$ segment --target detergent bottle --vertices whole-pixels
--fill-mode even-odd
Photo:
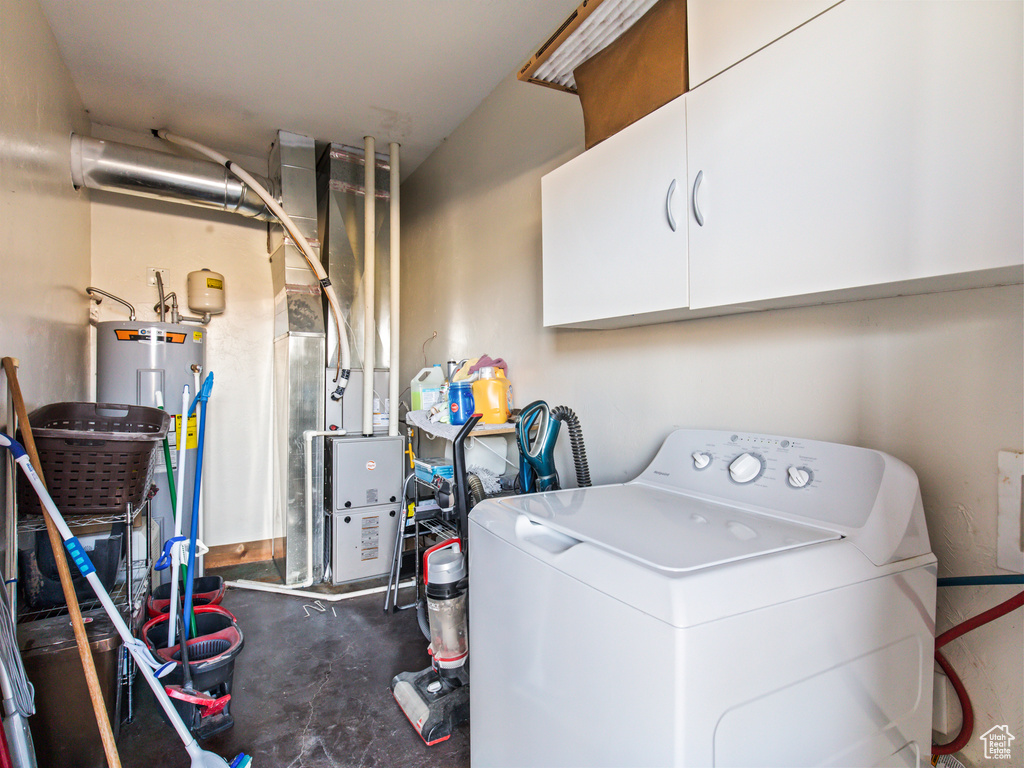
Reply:
[[[482,414],[481,422],[491,424],[503,424],[507,422],[512,408],[511,386],[502,368],[484,367],[479,370],[480,378],[473,383],[473,395],[477,412]]]
[[[411,410],[415,411],[422,410],[428,410],[441,400],[441,388],[445,381],[444,373],[439,363],[429,367],[425,367],[413,377],[410,387],[411,393]]]

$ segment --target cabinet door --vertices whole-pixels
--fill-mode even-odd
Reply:
[[[687,306],[686,226],[685,99],[681,96],[545,176],[542,181],[543,279],[544,326],[591,323]],[[627,321],[605,325],[631,324]]]
[[[835,4],[838,0],[687,0],[687,44],[689,84],[691,89],[776,40]]]
[[[689,239],[691,308],[725,306],[781,297],[818,296],[818,300],[870,297],[1020,280],[1022,255],[1023,98],[1021,2],[889,2],[848,0],[687,94],[688,169],[694,180],[702,172],[699,190],[691,193],[691,212],[702,211],[703,227],[691,221]]]

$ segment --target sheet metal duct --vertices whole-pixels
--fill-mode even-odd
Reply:
[[[390,207],[391,166],[388,154],[375,153],[373,204],[375,237],[373,241],[374,267],[373,324],[368,330],[366,322],[365,238],[366,204],[365,148],[331,143],[323,149],[318,165],[318,209],[323,265],[337,293],[346,322],[351,329],[352,369],[361,373],[366,369],[368,337],[373,339],[372,357],[375,373],[372,390],[383,400],[389,398],[388,371],[391,367],[391,296],[389,289],[392,275],[390,230],[387,225]],[[346,394],[344,407],[328,402],[327,407],[329,413],[358,414],[358,420],[343,417],[341,425],[349,434],[383,432],[384,426],[367,426],[366,392],[350,386]],[[328,326],[327,363],[328,375],[332,377],[338,351],[335,328]],[[360,406],[352,406],[350,400],[361,399]],[[383,386],[379,386],[381,376],[385,377]]]
[[[322,153],[318,166],[319,230],[322,246],[322,263],[335,288],[346,321],[352,330],[350,341],[352,347],[353,369],[363,369],[365,343],[363,257],[365,206],[364,171],[364,149],[341,144],[330,144]],[[388,154],[376,153],[375,193],[376,235],[374,282],[375,286],[375,339],[374,360],[377,368],[386,369],[391,367],[390,292],[390,229],[385,225],[389,220],[390,188],[390,163]],[[338,340],[333,326],[328,326],[326,366],[330,368],[337,364]]]
[[[324,400],[322,394],[326,338],[320,283],[309,269],[301,253],[281,227],[271,225],[268,242],[275,296],[274,381],[274,449],[275,489],[274,507],[278,530],[285,530],[285,550],[274,554],[286,586],[305,584],[311,572],[313,584],[322,580],[324,569],[324,514],[314,512],[311,523],[312,529],[307,531],[304,442],[304,431],[324,429]],[[315,250],[320,250],[317,235],[316,151],[313,139],[281,130],[270,155],[271,180],[279,191],[282,206]],[[323,442],[313,442],[313,510],[323,510]]]
[[[232,175],[226,168],[210,161],[188,158],[129,145],[72,135],[71,144],[72,179],[75,186],[122,193],[225,211],[256,219],[270,221],[275,219],[258,195]],[[256,177],[259,182],[269,187],[270,183]]]

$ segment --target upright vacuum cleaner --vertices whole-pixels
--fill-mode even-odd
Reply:
[[[455,727],[469,719],[468,614],[467,541],[469,502],[464,443],[470,432],[480,419],[480,414],[474,414],[465,424],[453,442],[453,480],[451,487],[439,489],[443,518],[455,526],[460,536],[431,547],[424,553],[424,575],[430,635],[429,653],[432,665],[421,671],[399,673],[390,683],[393,695],[407,718],[428,746],[449,739]]]

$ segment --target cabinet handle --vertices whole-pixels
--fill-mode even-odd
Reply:
[[[699,226],[704,226],[704,217],[700,209],[698,199],[698,191],[703,178],[703,171],[699,171],[694,182],[693,193],[693,206],[695,218]]]
[[[672,209],[672,200],[677,184],[677,180],[673,179],[668,189],[666,200],[666,214],[669,225],[673,232],[677,230],[677,224]]]

